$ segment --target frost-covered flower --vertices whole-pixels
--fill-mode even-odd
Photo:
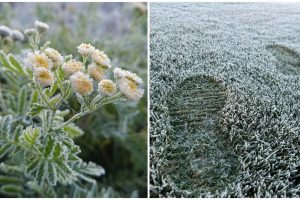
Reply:
[[[45,33],[49,28],[49,25],[45,23],[39,21],[35,21],[35,26],[38,32],[41,34]]]
[[[43,67],[39,68],[38,68],[34,70],[34,76],[38,82],[40,84],[44,87],[53,85],[54,81],[55,81],[53,73],[48,69]]]
[[[94,89],[93,86],[93,81],[88,74],[86,74],[80,71],[78,71],[70,77],[70,82],[71,80],[72,87],[76,93],[78,93],[83,96],[86,96],[92,93]]]
[[[24,35],[18,30],[12,30],[12,34],[11,34],[14,41],[23,41],[24,39]]]
[[[105,78],[106,73],[107,69],[100,66],[95,63],[91,63],[88,67],[88,72],[91,76],[94,79],[98,81],[99,81]]]
[[[0,25],[0,36],[3,37],[3,38],[11,35],[11,31],[10,28],[9,28],[6,26],[2,25],[1,27]]]
[[[35,32],[35,30],[33,29],[26,29],[24,32],[25,35],[29,37],[32,36]]]
[[[53,67],[53,63],[52,60],[47,57],[45,53],[41,53],[37,51],[33,53],[28,53],[27,57],[25,61],[26,65],[30,67],[32,68],[30,69],[42,68],[40,67],[50,69]]]
[[[126,72],[127,71],[120,68],[116,68],[113,70],[114,76],[117,80],[118,79],[125,77]]]
[[[125,73],[125,77],[130,80],[131,80],[136,83],[140,85],[144,83],[143,82],[142,79],[138,76],[137,75],[137,74],[127,71]]]
[[[60,66],[61,64],[62,66],[63,60],[63,56],[56,50],[52,48],[47,48],[45,51],[45,53],[48,57],[49,58],[51,59],[53,63],[53,67],[56,68]]]
[[[124,77],[133,81],[137,83],[138,84],[142,84],[143,82],[141,78],[137,76],[137,74],[131,72],[126,70],[124,70],[120,68],[116,68],[112,71],[114,72],[114,77],[117,79],[123,78]]]
[[[114,72],[114,77],[117,79],[119,88],[121,93],[123,93],[128,99],[132,100],[137,101],[142,97],[144,93],[144,89],[141,88],[141,84],[143,83],[142,79],[139,77],[134,73],[124,70],[120,68],[115,68],[113,72]]]
[[[73,59],[71,60],[70,60],[62,65],[62,68],[66,74],[70,75],[75,73],[79,71],[83,71],[84,69],[83,63]]]
[[[78,53],[82,55],[83,56],[91,56],[93,53],[95,49],[95,47],[90,44],[82,43],[76,48],[78,49]]]
[[[126,78],[122,78],[118,80],[118,84],[120,92],[124,94],[127,98],[134,101],[138,101],[139,99],[143,97],[144,91],[144,89],[140,88],[140,85],[136,82],[132,80]]]
[[[104,52],[97,49],[95,51],[94,49],[92,56],[92,60],[96,63],[104,67],[111,68],[111,64],[110,60],[106,54]]]
[[[107,79],[105,79],[101,80],[98,84],[98,90],[101,95],[106,96],[111,96],[115,94],[117,90],[117,87],[115,83],[111,80]]]

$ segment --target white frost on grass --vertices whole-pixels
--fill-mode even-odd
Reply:
[[[288,58],[275,56],[266,46],[271,45],[281,45],[300,53],[300,37],[299,33],[300,3],[283,4],[269,3],[151,3],[150,38],[151,59],[150,72],[151,87],[150,92],[150,143],[150,172],[151,196],[156,197],[267,197],[299,197],[300,187],[298,175],[300,171],[299,125],[300,121],[300,71],[297,64],[290,66],[281,61]],[[181,183],[175,182],[165,169],[169,162],[168,156],[174,145],[170,143],[170,135],[176,133],[170,123],[168,103],[177,86],[187,78],[196,75],[208,75],[221,80],[229,93],[225,106],[221,111],[219,124],[223,135],[229,139],[229,146],[236,155],[239,162],[236,174],[225,174],[234,180],[228,183],[221,183],[214,180],[205,185],[194,187],[182,188]],[[206,148],[199,146],[200,151]],[[282,56],[290,56],[288,52]]]

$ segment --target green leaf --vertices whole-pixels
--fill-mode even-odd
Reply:
[[[53,106],[55,106],[57,104],[61,97],[61,94],[60,93],[56,95],[49,99],[49,103]]]
[[[58,88],[58,82],[56,81],[52,86],[49,93],[49,97],[51,97],[53,94],[54,96],[54,94]]]
[[[6,176],[0,175],[0,183],[1,185],[8,184],[21,184],[22,182],[22,180],[18,179],[20,178],[10,176]]]
[[[70,124],[69,124],[63,128],[64,131],[68,133],[71,138],[73,138],[83,135],[83,133],[84,133],[82,129],[81,129],[73,123],[72,123]]]
[[[25,184],[32,190],[38,193],[39,197],[44,198],[55,198],[56,196],[56,195],[55,191],[53,187],[43,187],[39,185],[35,184],[37,183],[33,181],[30,181]]]
[[[30,174],[32,174],[36,171],[39,164],[39,159],[38,157],[34,159],[33,159],[26,168],[25,173],[26,176],[30,176]]]
[[[6,57],[6,55],[2,52],[4,51],[0,51],[0,61],[2,65],[12,72],[18,73],[18,71],[11,65],[10,64]]]
[[[94,176],[100,176],[105,174],[105,171],[103,167],[99,166],[92,162],[88,162],[90,163],[82,163],[82,165],[79,170],[79,172],[87,175]]]
[[[63,69],[61,68],[63,67],[58,67],[57,71],[58,77],[57,77],[59,82],[62,82],[65,76],[65,73]]]
[[[44,148],[44,157],[47,158],[48,158],[50,154],[54,151],[54,146],[55,142],[51,136],[50,135],[47,139],[46,144]]]
[[[10,184],[8,185],[4,185],[0,188],[0,192],[6,195],[19,196],[23,189],[21,186],[19,186]]]
[[[4,144],[6,145],[1,146],[0,151],[0,159],[4,157],[6,155],[11,151],[12,145],[8,144]]]
[[[14,111],[17,111],[17,102],[15,96],[11,95],[13,94],[8,94],[7,96],[9,101],[8,102],[10,105],[10,109]]]
[[[47,106],[42,105],[37,103],[34,103],[31,108],[29,113],[27,114],[32,117],[33,117],[39,114],[42,110],[47,109]]]
[[[16,59],[13,55],[10,54],[8,57],[10,62],[13,66],[21,75],[26,76],[27,76],[23,69],[21,65]]]
[[[28,94],[27,87],[25,84],[20,90],[18,96],[18,113],[22,114],[23,113],[25,112],[26,108],[27,98]]]
[[[44,184],[44,180],[46,175],[46,173],[48,170],[48,162],[44,161],[43,161],[41,162],[40,162],[37,172],[35,175],[35,181],[36,181],[38,185],[42,185]]]
[[[55,164],[51,162],[49,162],[48,167],[48,175],[47,179],[48,179],[50,185],[55,186],[57,182],[57,174]]]
[[[68,109],[64,110],[61,110],[57,111],[57,115],[63,117],[67,116],[70,112],[70,110]]]
[[[34,89],[31,95],[31,105],[38,102],[38,92],[35,88],[35,91]]]
[[[76,179],[74,176],[74,172],[68,165],[68,164],[62,161],[58,161],[57,163],[56,161],[57,170],[57,174],[59,178],[60,176],[60,180],[64,183],[70,184],[71,183]]]
[[[60,148],[59,144],[56,143],[54,149],[53,155],[53,159],[58,159],[60,157],[61,153],[61,146]]]
[[[46,96],[49,97],[50,95],[49,96],[50,90],[49,88],[45,88],[43,91]]]
[[[13,138],[14,142],[18,143],[19,142],[19,138],[22,132],[23,128],[23,126],[22,125],[18,125],[15,130],[13,136]]]
[[[39,128],[33,128],[30,126],[28,127],[24,130],[23,135],[22,135],[24,140],[28,145],[32,146],[37,143],[37,140],[38,142],[40,135],[41,137],[41,133]]]
[[[10,133],[11,129],[12,117],[11,115],[9,115],[2,117],[1,115],[0,118],[0,133],[4,133],[5,135],[9,133]]]
[[[26,71],[28,75],[28,76],[31,80],[33,77],[33,71],[29,68],[27,68]]]

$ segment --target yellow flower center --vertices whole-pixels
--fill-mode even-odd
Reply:
[[[48,68],[49,63],[48,62],[44,57],[40,55],[36,55],[35,58],[38,65],[39,66],[46,68]]]
[[[92,91],[93,87],[92,83],[90,81],[83,79],[79,79],[81,80],[77,80],[77,87],[78,91],[82,94],[85,94],[89,92],[90,91]]]
[[[86,49],[90,49],[92,46],[89,44],[83,44],[82,47]]]
[[[96,68],[91,68],[90,74],[94,79],[99,81],[99,80],[103,79],[105,74],[105,70],[101,68],[98,68],[94,67]]]
[[[39,79],[42,80],[47,80],[51,79],[51,75],[47,72],[41,72],[38,76]]]
[[[136,91],[138,88],[138,86],[135,81],[128,79],[129,80],[129,84],[128,84],[130,89],[133,91]]]
[[[112,93],[114,90],[114,85],[109,83],[107,83],[103,85],[104,92],[105,91],[109,93]]]
[[[73,69],[75,71],[77,71],[81,69],[81,65],[79,63],[75,62],[71,62],[70,64],[69,62],[69,67]]]

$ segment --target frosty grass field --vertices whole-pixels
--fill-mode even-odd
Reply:
[[[150,24],[150,78],[151,82],[150,95],[150,195],[156,197],[300,197],[300,139],[299,135],[300,109],[300,37],[299,32],[300,4],[268,3],[181,3],[174,4],[165,3],[151,3]]]

